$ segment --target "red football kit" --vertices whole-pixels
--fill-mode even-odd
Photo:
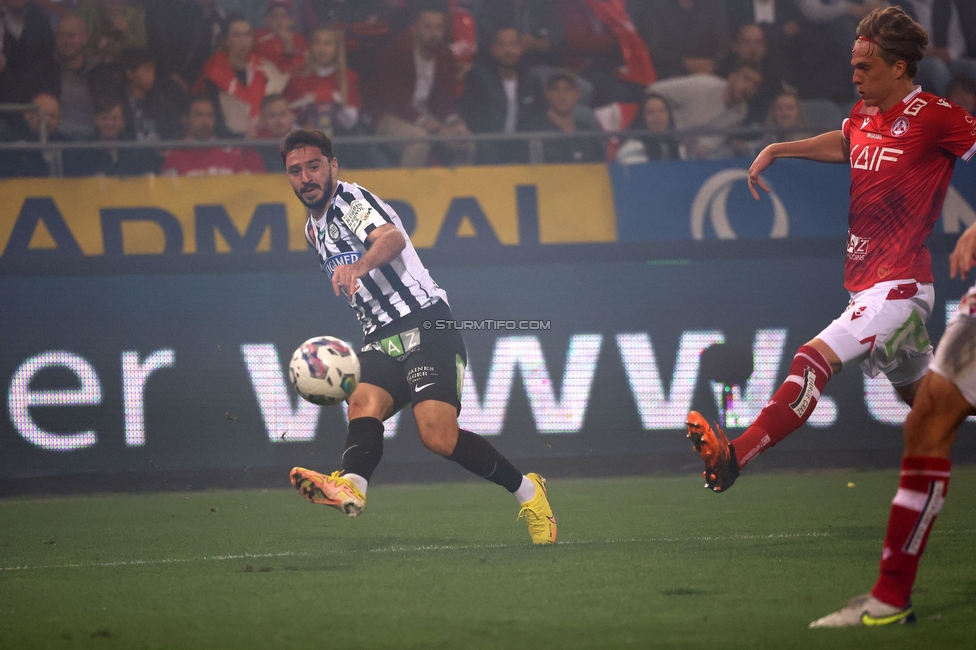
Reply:
[[[845,288],[852,292],[865,290],[878,282],[912,278],[923,283],[933,282],[930,253],[924,243],[939,217],[957,156],[969,161],[976,151],[976,120],[954,103],[917,88],[903,100],[883,113],[876,107],[868,107],[859,101],[843,124],[842,133],[850,142],[851,181],[848,244],[845,268]]]

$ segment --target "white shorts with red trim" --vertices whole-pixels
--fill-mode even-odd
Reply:
[[[907,385],[922,378],[927,371],[932,355],[932,347],[925,325],[933,310],[935,294],[933,285],[920,283],[910,279],[881,282],[866,290],[851,294],[851,300],[846,310],[817,336],[833,350],[845,367],[851,363],[858,363],[866,375],[872,378],[883,372],[894,387]]]
[[[967,402],[976,408],[976,285],[962,298],[959,308],[952,317],[945,333],[939,343],[929,368],[933,372],[940,375],[955,385]]]

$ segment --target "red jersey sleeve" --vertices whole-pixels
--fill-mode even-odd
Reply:
[[[928,116],[932,118],[932,132],[936,143],[947,152],[966,161],[970,160],[976,153],[976,120],[960,107],[945,99],[940,98],[932,108]]]

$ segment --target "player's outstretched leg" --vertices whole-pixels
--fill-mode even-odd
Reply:
[[[734,450],[721,428],[716,424],[714,432],[706,420],[699,412],[692,411],[688,415],[686,423],[687,429],[687,437],[692,440],[695,450],[700,454],[705,465],[703,475],[706,487],[716,492],[726,491],[735,481],[739,474],[739,469]]]
[[[365,508],[366,502],[365,494],[348,478],[343,476],[341,470],[328,475],[299,467],[294,467],[290,473],[291,482],[306,499],[312,503],[327,505],[337,509],[352,517],[360,515]]]
[[[519,518],[525,518],[533,544],[554,544],[557,536],[557,524],[548,500],[545,479],[534,473],[523,475],[485,439],[475,433],[459,428],[455,447],[446,458],[457,463],[469,471],[504,488],[514,495],[520,506]]]
[[[910,601],[903,607],[895,607],[879,600],[870,594],[863,594],[851,599],[847,606],[829,615],[810,623],[809,628],[849,627],[862,625],[869,626],[914,623],[916,619]]]

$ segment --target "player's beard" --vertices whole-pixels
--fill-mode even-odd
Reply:
[[[333,185],[333,176],[330,168],[328,176],[324,185],[321,189],[323,193],[319,200],[311,202],[306,200],[300,191],[311,186],[306,185],[295,191],[296,195],[305,206],[310,210],[314,212],[321,212],[327,207],[331,198]]]

